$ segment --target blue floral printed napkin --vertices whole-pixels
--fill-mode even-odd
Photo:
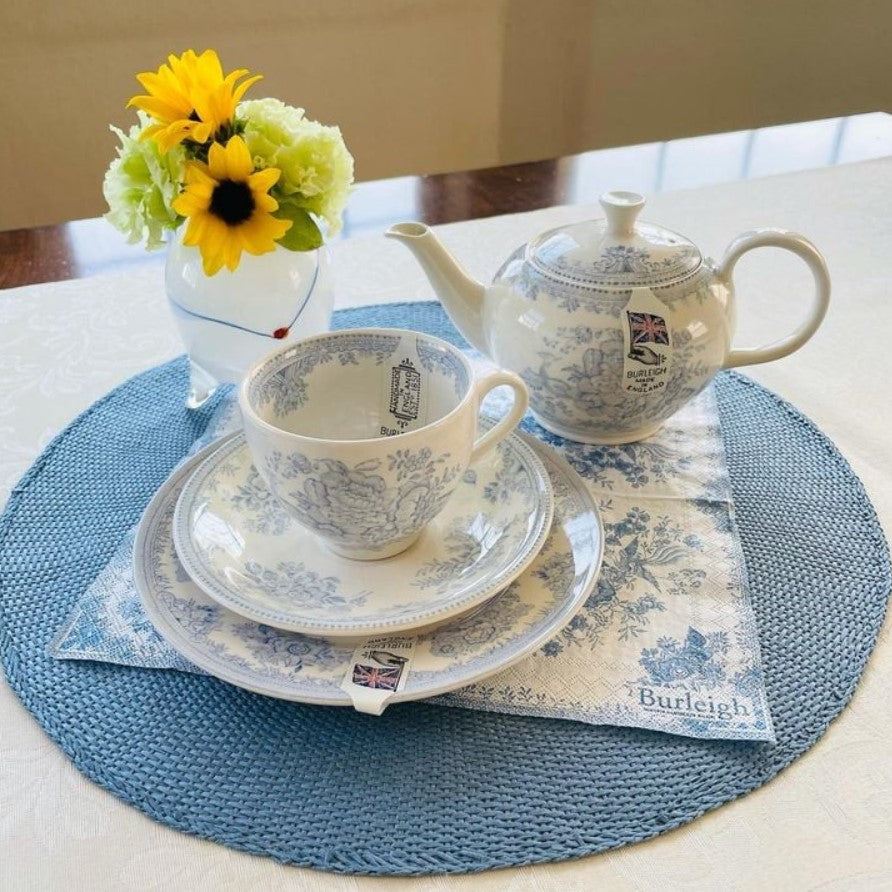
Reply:
[[[588,482],[605,523],[606,545],[601,577],[584,607],[560,634],[520,663],[491,678],[435,700],[446,705],[651,729],[700,738],[774,740],[774,733],[765,698],[759,648],[714,397],[711,388],[679,412],[654,437],[637,444],[607,447],[570,443],[539,431]],[[75,607],[51,647],[55,656],[67,659],[89,659],[145,667],[201,672],[167,645],[143,613],[132,577],[132,531]],[[193,452],[239,425],[235,400],[224,400]]]
[[[80,598],[50,646],[52,655],[64,659],[83,659],[149,668],[166,668],[205,674],[202,670],[178,654],[158,633],[144,612],[135,585],[132,563],[136,526],[123,539],[109,562]],[[233,391],[220,400],[202,436],[195,441],[183,461],[195,454],[215,440],[240,427],[241,421],[236,397]]]
[[[441,698],[439,702],[490,710],[653,729],[695,737],[774,741],[774,732],[765,696],[757,634],[714,395],[711,387],[671,418],[655,436],[636,444],[603,447],[574,443],[540,432],[586,480],[600,510],[606,533],[604,561],[597,586],[578,614],[562,632],[525,660],[496,676]]]

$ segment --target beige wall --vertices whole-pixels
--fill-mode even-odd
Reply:
[[[138,87],[133,73],[158,66],[170,50],[217,48],[227,68],[248,67],[267,76],[251,95],[275,95],[306,108],[311,117],[340,125],[356,158],[359,180],[535,159],[600,147],[892,107],[889,49],[892,44],[892,2],[885,0],[456,0],[223,0],[197,5],[177,0],[49,0],[1,0],[0,141],[0,229],[41,224],[102,213],[101,178],[115,146],[106,124],[128,125],[133,116],[122,107]]]
[[[502,76],[499,154],[504,161],[516,161],[609,146],[630,144],[892,108],[892,0],[560,0],[551,4],[535,0],[512,0],[507,4],[505,47]]]

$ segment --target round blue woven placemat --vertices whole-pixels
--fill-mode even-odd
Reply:
[[[750,578],[777,744],[704,741],[651,732],[414,704],[392,707],[382,718],[267,699],[209,678],[183,673],[54,660],[46,648],[76,599],[107,561],[160,483],[207,423],[208,411],[185,411],[186,363],[180,359],[129,380],[83,414],[51,444],[14,490],[0,524],[0,651],[9,683],[40,724],[88,777],[164,824],[244,850],[332,871],[378,874],[461,872],[580,856],[652,837],[764,784],[815,742],[853,694],[882,622],[890,581],[889,555],[882,533],[863,488],[831,443],[796,410],[749,380],[730,373],[717,378],[717,391],[743,546]],[[462,343],[436,304],[406,304],[341,312],[336,326],[389,325],[418,328]]]

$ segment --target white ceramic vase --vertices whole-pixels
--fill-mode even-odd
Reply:
[[[165,281],[167,296],[190,361],[190,383],[186,406],[197,409],[209,398],[219,384],[240,382],[248,368],[267,353],[284,343],[328,330],[333,307],[333,294],[327,251],[323,248],[314,251],[297,252],[278,247],[273,252],[257,256],[244,253],[236,270],[232,273],[225,267],[211,277],[204,274],[198,248],[184,246],[181,231],[171,240],[166,262]]]

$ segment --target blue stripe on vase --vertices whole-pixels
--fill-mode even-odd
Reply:
[[[254,329],[229,321],[205,315],[186,308],[181,305],[168,294],[168,300],[177,310],[187,316],[209,322],[214,323],[255,335],[272,339],[284,338],[300,317],[308,303],[317,283],[320,266],[319,258],[317,254],[313,277],[308,290],[303,300],[289,324],[276,329],[271,333]],[[285,332],[277,338],[276,332]]]

